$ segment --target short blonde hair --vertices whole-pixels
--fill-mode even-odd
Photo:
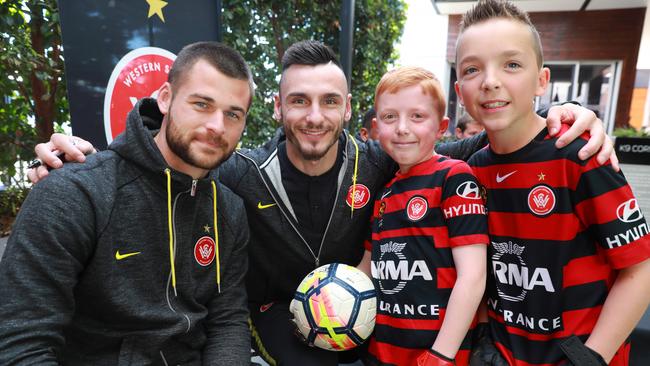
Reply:
[[[434,107],[439,113],[441,118],[445,116],[446,108],[445,97],[440,82],[433,73],[421,67],[409,66],[405,66],[394,69],[384,74],[378,84],[375,91],[375,109],[377,109],[377,100],[380,95],[386,93],[395,93],[404,88],[416,85],[420,85],[424,94],[431,96]]]
[[[457,39],[456,50],[456,55],[458,52],[458,45],[462,34],[465,30],[473,25],[478,24],[493,19],[507,19],[519,22],[529,27],[531,34],[533,43],[533,47],[535,54],[538,67],[542,67],[544,62],[543,57],[543,51],[541,39],[539,33],[530,19],[528,13],[520,9],[515,5],[509,1],[505,0],[479,0],[471,9],[464,14],[460,23],[459,35]]]

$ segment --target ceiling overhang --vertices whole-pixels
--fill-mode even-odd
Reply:
[[[647,4],[647,0],[512,0],[519,8],[527,12],[549,12],[602,10],[607,9],[645,8]],[[469,10],[478,1],[456,0],[431,0],[437,13],[442,15],[457,14],[462,14]]]

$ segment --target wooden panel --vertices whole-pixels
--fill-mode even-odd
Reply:
[[[630,108],[634,83],[638,53],[645,13],[645,8],[594,11],[562,12],[530,13],[530,17],[540,33],[545,61],[577,61],[622,60],[623,64],[615,122],[616,126],[627,126],[630,120]],[[447,57],[450,62],[455,62],[455,46],[458,35],[458,25],[461,19],[461,15],[449,15]]]
[[[645,105],[648,89],[646,88],[634,88],[632,95],[631,105],[630,110],[630,120],[629,125],[634,128],[638,130],[642,127]]]

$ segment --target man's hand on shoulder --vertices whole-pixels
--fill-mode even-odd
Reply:
[[[620,170],[617,157],[614,152],[614,146],[612,141],[607,135],[605,131],[603,122],[597,117],[593,111],[578,105],[570,103],[551,107],[548,112],[547,121],[550,135],[554,137],[560,130],[561,123],[571,124],[570,129],[563,134],[556,142],[556,147],[562,148],[585,132],[589,132],[590,136],[588,143],[579,151],[579,156],[583,161],[598,153],[596,158],[599,164],[604,164],[609,160],[616,171]]]
[[[28,170],[27,175],[29,179],[32,183],[36,183],[44,178],[48,175],[49,169],[57,169],[63,167],[63,161],[80,162],[85,162],[85,154],[92,154],[96,151],[91,143],[78,137],[65,135],[66,134],[55,133],[50,137],[50,141],[36,145],[35,152],[38,158],[31,164],[36,166]]]

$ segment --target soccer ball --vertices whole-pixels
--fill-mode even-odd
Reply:
[[[353,348],[363,343],[370,335],[374,328],[376,312],[376,296],[375,289],[370,279],[361,271],[356,268],[344,264],[334,263],[319,267],[307,275],[298,287],[290,306],[298,330],[309,344],[326,350],[341,351]]]

